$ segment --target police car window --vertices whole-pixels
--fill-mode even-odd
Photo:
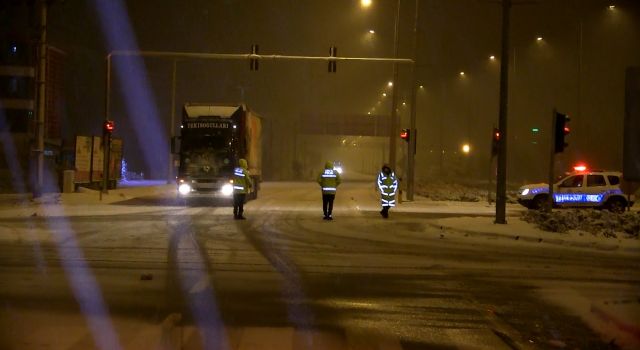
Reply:
[[[619,177],[618,176],[610,175],[609,174],[608,178],[610,185],[619,185],[620,181]]]
[[[559,187],[582,187],[583,179],[583,175],[577,175],[568,178],[561,183]]]
[[[591,187],[596,186],[606,186],[606,183],[603,175],[588,175],[587,178],[587,186]]]

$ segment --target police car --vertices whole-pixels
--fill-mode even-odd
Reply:
[[[554,193],[553,197],[554,207],[586,207],[607,209],[614,212],[623,212],[628,204],[633,206],[633,200],[628,203],[628,198],[620,188],[620,184],[622,176],[621,172],[607,171],[590,171],[583,167],[574,167],[576,171],[563,178],[553,186]],[[518,202],[529,209],[540,209],[546,204],[549,195],[548,184],[541,183],[522,186],[518,192]]]

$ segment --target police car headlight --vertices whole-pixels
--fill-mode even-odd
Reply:
[[[233,185],[230,184],[226,184],[222,186],[221,190],[220,190],[223,195],[228,196],[232,194],[233,192]]]
[[[186,195],[190,193],[191,191],[191,187],[189,184],[183,183],[184,184],[180,184],[180,185],[178,188],[178,192],[183,195]]]
[[[527,196],[525,195],[529,194],[530,190],[527,188],[526,188],[522,190],[521,195],[523,196]]]

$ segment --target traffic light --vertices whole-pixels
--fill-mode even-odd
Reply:
[[[257,71],[259,68],[259,62],[257,58],[251,57],[250,58],[250,70],[253,71]],[[253,44],[252,46],[251,44],[251,55],[258,55],[259,53],[259,47],[257,44]]]
[[[491,155],[494,156],[498,155],[499,149],[500,133],[499,129],[494,127],[493,130],[492,136]]]
[[[335,73],[336,71],[336,61],[331,59],[330,59],[328,63],[328,72],[331,73]],[[331,46],[330,49],[330,57],[337,57],[337,49],[335,46]]]
[[[559,153],[563,152],[568,145],[565,141],[565,137],[570,133],[570,129],[568,125],[570,120],[569,116],[561,113],[556,112],[555,119],[554,142],[554,147],[555,153]]]
[[[410,140],[410,129],[406,128],[401,130],[400,136],[404,141],[409,142]]]
[[[107,135],[111,135],[113,133],[115,126],[115,125],[114,121],[110,120],[105,120],[103,124],[103,134]]]

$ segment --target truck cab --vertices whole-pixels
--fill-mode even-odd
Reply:
[[[177,191],[180,198],[200,197],[217,198],[231,198],[233,191],[233,186],[232,182],[234,170],[238,165],[239,159],[246,158],[250,165],[249,171],[255,184],[254,191],[249,197],[256,197],[261,174],[260,169],[260,141],[261,125],[259,117],[253,114],[243,105],[232,105],[198,104],[189,103],[184,106],[180,137],[179,162],[177,181]]]

